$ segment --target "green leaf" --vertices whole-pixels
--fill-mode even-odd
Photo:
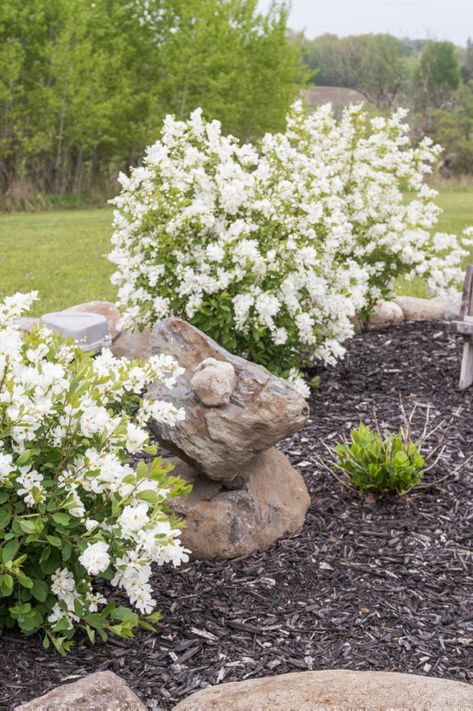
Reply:
[[[21,467],[29,463],[33,458],[35,451],[33,450],[26,450],[17,458],[16,463],[16,467]]]
[[[31,589],[32,594],[37,600],[41,602],[45,602],[47,598],[49,592],[49,588],[47,584],[42,580],[38,579],[33,579],[33,585]]]
[[[5,597],[9,596],[13,592],[14,580],[10,574],[6,573],[7,574],[0,575],[0,596]]]
[[[72,552],[72,547],[70,543],[66,542],[63,546],[62,551],[62,558],[64,562],[66,562],[70,559]]]
[[[33,580],[28,576],[22,573],[21,571],[17,571],[16,576],[18,580],[22,586],[28,589],[32,589],[33,587]]]
[[[162,618],[162,614],[160,611],[156,611],[152,613],[148,615],[147,615],[145,619],[151,622],[156,622],[161,620]]]
[[[61,548],[62,546],[62,542],[60,538],[56,536],[52,535],[46,535],[46,538],[49,543],[54,547]]]
[[[137,624],[139,620],[139,616],[129,608],[125,607],[117,607],[112,611],[110,616],[114,619],[123,621],[132,622],[133,624]]]
[[[12,510],[10,506],[5,506],[0,509],[0,530],[4,530],[7,527],[11,520],[12,514]]]
[[[157,503],[160,499],[160,498],[154,490],[148,489],[141,491],[137,494],[137,498],[147,502],[148,503],[153,504]]]
[[[65,526],[67,527],[71,520],[69,515],[67,513],[61,512],[57,512],[52,515],[53,520],[60,525]]]
[[[31,534],[36,532],[36,525],[34,520],[19,518],[18,517],[17,522],[21,529],[24,533]]]
[[[4,547],[2,551],[2,559],[3,563],[7,563],[13,559],[16,553],[18,547],[18,543],[17,539],[13,539],[7,543]]]

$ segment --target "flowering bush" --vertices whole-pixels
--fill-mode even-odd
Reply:
[[[52,642],[62,654],[68,649],[77,626],[84,628],[92,642],[97,632],[105,640],[109,632],[128,637],[137,625],[148,627],[158,618],[150,584],[151,563],[177,565],[188,557],[180,543],[178,522],[167,514],[168,499],[186,492],[184,483],[166,473],[170,470],[156,457],[150,468],[141,460],[135,470],[130,464],[130,455],[142,452],[156,453],[149,445],[145,423],[151,418],[173,424],[184,415],[169,403],[139,400],[145,385],[159,378],[171,387],[181,370],[169,356],[157,356],[142,364],[115,359],[108,350],[94,359],[43,328],[23,337],[15,325],[15,320],[34,298],[33,294],[10,297],[0,304],[0,592],[0,622],[8,627],[16,625],[26,634],[43,630],[45,648]],[[92,586],[98,576],[124,592],[138,612],[105,599],[105,589]]]
[[[330,363],[343,354],[342,341],[352,334],[354,314],[369,311],[376,300],[389,292],[393,279],[401,274],[425,276],[434,291],[449,289],[461,277],[458,264],[465,253],[453,235],[430,235],[440,212],[431,201],[435,193],[422,182],[439,150],[426,139],[416,148],[410,147],[402,110],[389,119],[368,119],[360,107],[349,107],[338,122],[327,105],[307,117],[298,103],[288,118],[286,133],[265,135],[259,151],[221,134],[219,122],[205,123],[199,109],[185,123],[167,116],[160,141],[147,149],[144,165],[131,171],[130,179],[121,174],[122,192],[115,200],[114,248],[109,258],[118,266],[112,280],[119,288],[119,302],[124,312],[124,327],[142,326],[173,313],[188,319],[231,351],[241,353],[285,376],[317,358]],[[404,188],[415,192],[407,200]]]
[[[338,263],[353,260],[366,272],[368,283],[363,310],[367,316],[378,299],[391,296],[392,282],[402,274],[409,280],[417,276],[424,277],[432,294],[443,294],[457,288],[463,278],[461,259],[468,254],[454,234],[433,233],[442,210],[432,200],[439,194],[424,182],[425,176],[431,173],[442,149],[426,137],[415,147],[411,145],[408,126],[404,121],[408,111],[399,108],[390,118],[377,117],[370,119],[360,106],[350,106],[338,121],[328,104],[307,116],[298,102],[288,118],[286,134],[265,136],[262,147],[264,171],[277,187],[272,189],[277,198],[275,209],[297,215],[303,227],[308,218],[316,236],[320,257]],[[471,227],[465,231],[464,244],[471,244],[473,232]],[[286,178],[281,196],[281,175],[285,170]]]

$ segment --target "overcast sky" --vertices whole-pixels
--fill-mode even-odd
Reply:
[[[473,0],[292,0],[292,8],[289,25],[294,30],[305,30],[306,36],[311,38],[327,32],[339,35],[386,32],[400,36],[414,38],[447,39],[464,46],[468,37],[473,38]],[[269,6],[271,0],[260,0],[261,7],[265,9]]]

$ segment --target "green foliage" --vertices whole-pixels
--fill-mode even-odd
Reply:
[[[351,431],[350,443],[342,443],[335,447],[335,451],[338,456],[338,460],[334,466],[348,476],[351,483],[362,495],[370,493],[377,497],[385,495],[400,495],[406,493],[421,481],[426,463],[418,448],[417,444],[411,441],[402,430],[395,434],[381,435],[379,431],[374,431],[368,426],[360,424],[358,429]]]
[[[68,652],[77,627],[85,631],[93,643],[97,634],[104,641],[111,634],[129,638],[137,627],[153,630],[152,622],[158,619],[149,581],[152,563],[181,562],[189,558],[180,544],[177,518],[169,510],[169,499],[189,493],[189,485],[168,473],[172,468],[156,456],[149,465],[141,460],[134,470],[132,452],[157,453],[145,427],[150,418],[159,416],[160,402],[143,404],[142,390],[157,379],[173,385],[179,371],[176,364],[152,358],[143,363],[114,359],[109,352],[93,358],[78,347],[41,328],[22,337],[13,324],[34,296],[17,294],[0,305],[0,628],[18,628],[27,635],[42,631],[46,649],[52,643],[61,654]],[[138,613],[126,607],[117,607],[112,593],[109,600],[103,595],[114,588],[123,589]],[[110,582],[111,588],[95,587],[99,579]],[[30,382],[23,376],[28,371]]]
[[[304,74],[297,45],[287,39],[287,11],[283,4],[273,3],[267,13],[259,13],[256,0],[148,0],[95,0],[23,0],[2,0],[0,21],[0,189],[8,206],[22,207],[20,196],[36,191],[61,193],[82,192],[95,185],[110,187],[110,177],[139,159],[146,145],[153,142],[165,114],[171,112],[182,118],[200,104],[211,118],[220,118],[226,130],[248,139],[282,126],[287,109],[297,93]]]
[[[417,76],[417,82],[420,92],[418,98],[418,102],[424,111],[431,106],[441,106],[450,95],[452,91],[458,89],[461,78],[460,63],[457,49],[453,43],[444,41],[442,42],[432,42],[425,46],[420,58]]]
[[[461,72],[463,81],[466,83],[473,80],[473,41],[468,38],[466,47],[461,55]]]
[[[112,216],[111,209],[103,209],[45,212],[31,214],[19,213],[0,215],[0,239],[2,246],[2,258],[0,262],[0,298],[15,291],[38,289],[41,297],[33,306],[31,311],[34,316],[50,311],[60,310],[74,304],[96,299],[115,300],[117,291],[109,282],[113,269],[106,257],[110,247],[111,222]],[[439,224],[439,230],[459,234],[473,222],[473,194],[470,187],[448,187],[440,190],[438,202],[443,211]],[[402,281],[397,284],[396,293],[429,296],[424,282],[419,277],[411,282]],[[465,259],[465,264],[471,262],[471,255]]]
[[[312,41],[302,40],[301,46],[304,60],[312,72],[312,80],[319,85],[346,87],[356,89],[379,108],[390,108],[407,78],[407,68],[401,40],[387,34],[372,34],[352,36],[340,38],[334,35],[326,34]]]
[[[428,135],[445,148],[444,158],[441,169],[442,176],[448,177],[473,173],[473,141],[470,128],[471,110],[471,88],[467,85],[473,81],[473,42],[469,39],[465,48],[458,47],[451,43],[426,40],[399,39],[387,34],[354,35],[340,38],[335,35],[326,34],[311,40],[301,38],[300,42],[303,59],[312,74],[310,80],[321,86],[349,88],[360,92],[377,113],[398,106],[410,108],[410,122],[416,140]]]

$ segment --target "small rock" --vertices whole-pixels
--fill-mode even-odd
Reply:
[[[59,686],[42,696],[16,707],[16,711],[146,711],[146,707],[121,678],[109,671],[90,674],[73,683]]]
[[[357,709],[372,709],[378,711],[400,709],[420,711],[439,711],[449,709],[473,709],[473,686],[461,682],[401,673],[341,670],[323,670],[291,673],[238,682],[225,683],[210,687],[193,694],[176,705],[173,711],[250,711],[271,709],[271,711],[306,711],[314,709],[333,709],[339,711],[347,711]]]
[[[114,342],[121,333],[121,331],[118,324],[121,316],[118,308],[113,303],[106,301],[101,301],[97,300],[72,306],[64,310],[67,312],[84,312],[97,314],[105,317],[107,321],[109,334]]]
[[[445,308],[444,319],[449,321],[451,320],[455,320],[460,318],[460,312],[462,301],[462,294],[459,294],[452,296],[447,297],[445,300]]]
[[[286,456],[274,447],[254,457],[241,476],[245,481],[242,489],[227,490],[222,483],[203,476],[192,467],[176,458],[171,459],[174,466],[173,475],[179,475],[194,486],[189,496],[172,499],[171,506],[177,515],[184,519],[186,524],[181,537],[183,544],[190,549],[194,558],[207,560],[235,558],[265,549],[283,535],[297,531],[303,526],[305,516],[310,504],[310,498],[303,478],[292,466]]]
[[[31,317],[19,317],[15,322],[16,325],[21,332],[26,333],[31,333],[34,329],[38,327],[41,323],[39,318]]]
[[[235,370],[232,364],[227,362],[217,360],[214,358],[207,358],[198,365],[190,381],[191,388],[201,403],[209,407],[213,407],[228,404],[236,384],[236,377]]]
[[[130,332],[122,331],[112,345],[111,350],[116,357],[123,358],[130,360],[146,360],[151,356],[150,341],[150,331],[146,329],[143,331],[135,330]]]
[[[51,331],[58,333],[64,337],[73,339],[80,348],[87,352],[98,353],[105,347],[111,346],[111,338],[108,329],[108,324],[106,319],[103,315],[90,312],[66,311],[62,312],[53,312],[42,315],[41,322]]]
[[[384,301],[382,300],[377,303],[373,312],[370,318],[369,325],[370,328],[390,323],[398,323],[404,321],[404,315],[400,306],[395,301]]]
[[[309,407],[297,390],[286,381],[273,375],[263,367],[231,354],[193,326],[178,318],[170,318],[156,324],[151,333],[151,350],[153,354],[163,353],[173,356],[185,371],[171,392],[161,383],[156,383],[148,390],[147,397],[171,401],[175,406],[185,408],[186,418],[172,427],[156,422],[149,423],[159,442],[166,448],[184,459],[213,479],[231,481],[241,474],[245,467],[255,456],[301,428],[309,417]],[[202,404],[193,391],[191,380],[197,367],[208,358],[231,365],[236,373],[236,384],[229,402],[218,407],[207,407]]]
[[[425,321],[442,320],[445,318],[446,305],[444,299],[426,299],[417,297],[405,296],[398,296],[394,301],[401,307],[405,321],[414,321],[421,320]]]

